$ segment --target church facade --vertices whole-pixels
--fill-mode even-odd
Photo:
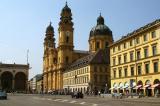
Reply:
[[[110,65],[109,56],[109,45],[113,43],[112,31],[106,26],[104,22],[104,18],[100,15],[97,19],[97,25],[91,29],[88,42],[89,42],[89,51],[80,50],[76,50],[75,51],[73,41],[74,43],[74,31],[72,19],[72,14],[71,10],[66,3],[65,7],[62,9],[61,14],[58,31],[58,47],[55,46],[54,29],[51,24],[47,27],[44,42],[44,46],[43,67],[43,91],[48,92],[51,90],[56,91],[56,90],[60,91],[64,90],[71,91],[75,91],[75,90],[84,92],[88,90],[92,91],[97,90],[104,90],[105,86],[111,87],[110,86],[110,72],[109,63]]]

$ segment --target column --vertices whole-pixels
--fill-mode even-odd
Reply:
[[[0,90],[2,88],[1,81],[1,75],[0,78]]]
[[[154,92],[154,88],[151,89],[152,96],[155,96]]]
[[[13,77],[12,82],[12,90],[15,90],[15,77]]]
[[[51,90],[53,90],[53,72],[51,72],[51,82],[50,80],[51,84]]]

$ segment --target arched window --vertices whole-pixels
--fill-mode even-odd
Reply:
[[[57,63],[57,59],[55,57],[53,60],[54,63]]]
[[[66,57],[66,63],[70,62],[69,61],[69,59],[67,55]]]
[[[66,39],[66,43],[69,43],[69,37],[67,35]]]
[[[100,47],[100,42],[96,42],[96,48],[99,49]]]
[[[109,43],[107,42],[105,42],[105,47],[106,49],[109,45]]]

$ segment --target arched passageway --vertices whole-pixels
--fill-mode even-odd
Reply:
[[[18,72],[15,76],[15,89],[14,90],[20,91],[24,91],[26,88],[26,75],[22,72]]]
[[[11,72],[5,71],[7,72],[3,72],[1,76],[1,81],[2,89],[7,91],[7,92],[11,90],[12,90],[12,86],[13,76]]]

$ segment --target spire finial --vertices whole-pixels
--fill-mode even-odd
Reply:
[[[52,23],[51,20],[49,25],[51,26]]]
[[[67,0],[66,2],[66,6],[69,6],[67,4]]]
[[[100,11],[100,15],[101,17],[101,13]]]

